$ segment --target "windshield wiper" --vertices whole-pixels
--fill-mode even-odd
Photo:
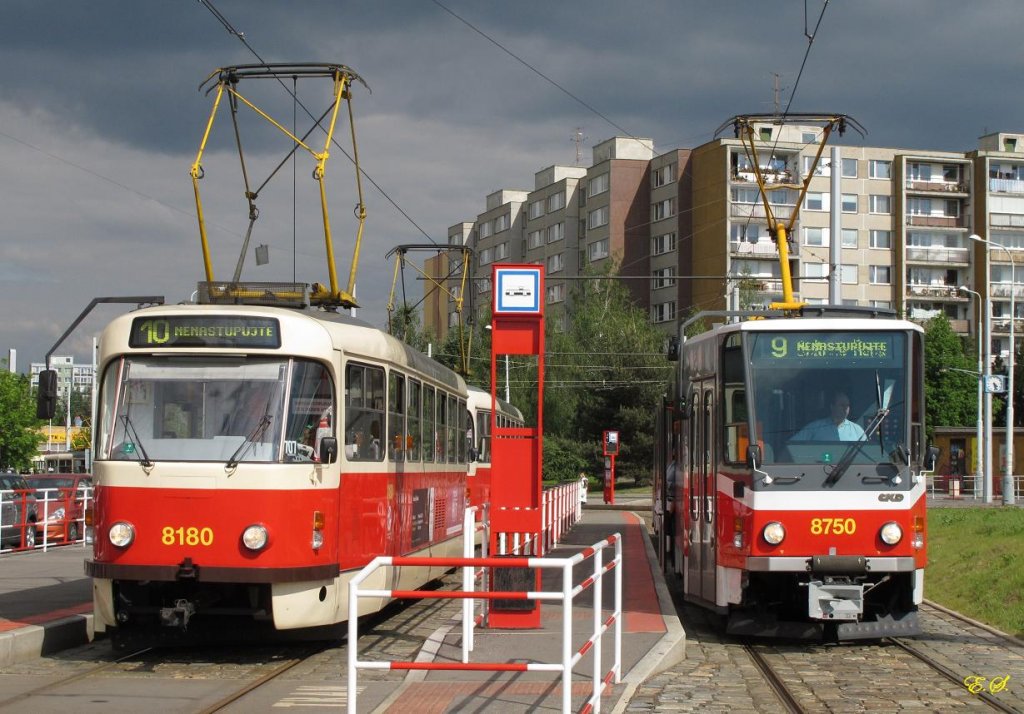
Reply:
[[[842,476],[852,463],[854,459],[878,429],[891,411],[887,408],[880,408],[876,413],[864,431],[864,436],[861,440],[851,443],[842,456],[833,468],[824,482],[824,486],[833,486]]]
[[[153,463],[148,457],[148,455],[142,444],[137,431],[133,423],[127,413],[121,416],[124,427],[126,437],[133,438],[132,445],[137,448],[142,458],[138,461],[143,467],[148,468],[152,467]]]
[[[272,419],[270,413],[265,413],[257,424],[236,451],[229,459],[226,463],[226,468],[231,469],[236,468],[241,459],[263,434],[271,423]]]

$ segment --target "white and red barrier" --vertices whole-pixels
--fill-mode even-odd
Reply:
[[[506,557],[452,558],[403,557],[382,556],[375,558],[349,582],[347,707],[350,714],[357,712],[357,673],[359,669],[479,671],[549,671],[562,673],[562,712],[570,712],[572,669],[588,652],[593,656],[592,693],[581,712],[600,712],[600,696],[613,679],[617,684],[621,679],[622,559],[621,535],[615,534],[569,558]],[[467,639],[464,613],[463,662],[363,661],[358,660],[358,601],[360,597],[456,599],[488,601],[498,599],[549,600],[563,603],[561,661],[556,663],[467,662],[471,647],[471,633]],[[361,584],[379,568],[388,566],[426,567],[433,566],[460,567],[464,569],[464,591],[415,591],[360,589]],[[479,568],[512,567],[562,569],[562,591],[532,591],[476,592],[472,590],[475,578],[465,576],[465,571],[476,572]],[[586,642],[573,652],[572,646],[572,609],[574,598],[588,588],[593,588],[593,632]],[[602,578],[610,572],[614,574],[614,606],[610,615],[603,620]],[[610,628],[614,628],[613,663],[607,673],[602,674],[602,637]],[[572,585],[573,566],[593,557],[593,573],[576,586]],[[603,552],[614,547],[615,557],[607,564],[602,563]]]

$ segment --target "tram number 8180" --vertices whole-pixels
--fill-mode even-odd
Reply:
[[[213,544],[214,536],[212,528],[206,527],[201,528],[195,527],[181,527],[175,528],[171,526],[165,526],[162,530],[162,535],[161,542],[167,546],[179,545],[197,546],[195,545],[209,546]]]
[[[855,519],[851,518],[812,518],[810,524],[810,530],[812,535],[852,535],[855,533],[857,526]]]

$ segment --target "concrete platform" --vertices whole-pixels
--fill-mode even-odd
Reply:
[[[91,546],[72,545],[28,552],[17,552],[0,556],[0,667],[6,666],[88,642],[93,638],[91,580],[84,574],[84,561],[91,553]]]
[[[585,509],[583,518],[549,557],[568,557],[618,531],[623,539],[623,623],[621,646],[621,682],[607,690],[601,704],[602,711],[623,711],[636,687],[650,676],[673,666],[684,657],[685,634],[661,574],[642,520],[632,512],[608,509]],[[360,682],[359,711],[402,713],[413,710],[423,712],[480,711],[495,712],[562,711],[562,675],[556,672],[445,671],[409,671],[399,686],[392,682]],[[526,630],[478,629],[470,663],[561,663],[563,606],[549,602],[541,605],[541,628]],[[461,663],[462,634],[458,623],[451,622],[437,631],[420,653],[419,662]],[[594,629],[592,592],[584,591],[575,601],[572,613],[572,652],[583,646]],[[593,692],[593,655],[590,651],[572,670],[572,711],[580,711]],[[613,631],[609,630],[603,637],[600,675],[606,674],[613,664]],[[604,620],[611,612],[614,581],[606,577],[602,591]],[[542,590],[561,589],[561,572],[544,571]],[[593,563],[588,561],[576,568],[573,576],[576,584],[592,573]],[[609,551],[604,563],[614,555]]]

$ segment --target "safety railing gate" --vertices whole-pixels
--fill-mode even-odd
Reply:
[[[537,671],[560,672],[562,677],[562,712],[570,713],[572,702],[572,668],[589,652],[593,658],[591,695],[580,712],[600,712],[601,695],[613,680],[618,684],[621,680],[622,562],[621,535],[616,533],[568,558],[502,557],[482,557],[442,558],[384,556],[376,557],[349,582],[347,711],[351,714],[357,713],[357,673],[359,669],[516,672]],[[358,601],[360,597],[415,599],[462,599],[471,603],[463,612],[462,662],[368,661],[358,659]],[[474,600],[492,601],[497,599],[544,600],[562,603],[562,628],[561,661],[557,663],[490,662],[472,663],[468,661],[472,645],[472,624],[467,631],[466,617],[471,617]],[[562,591],[505,591],[481,592],[473,590],[476,578],[465,575],[462,591],[445,591],[360,589],[361,584],[378,569],[387,566],[425,567],[430,566],[458,567],[476,573],[480,568],[514,567],[562,570]],[[572,606],[575,598],[588,589],[593,589],[593,631],[585,643],[574,651],[572,645]],[[611,614],[603,620],[602,582],[610,571],[614,580],[614,602]],[[611,668],[602,674],[602,637],[613,627],[613,655]],[[593,558],[593,572],[573,587],[573,568],[589,558]],[[608,563],[603,562],[604,551],[614,547],[614,558]]]

